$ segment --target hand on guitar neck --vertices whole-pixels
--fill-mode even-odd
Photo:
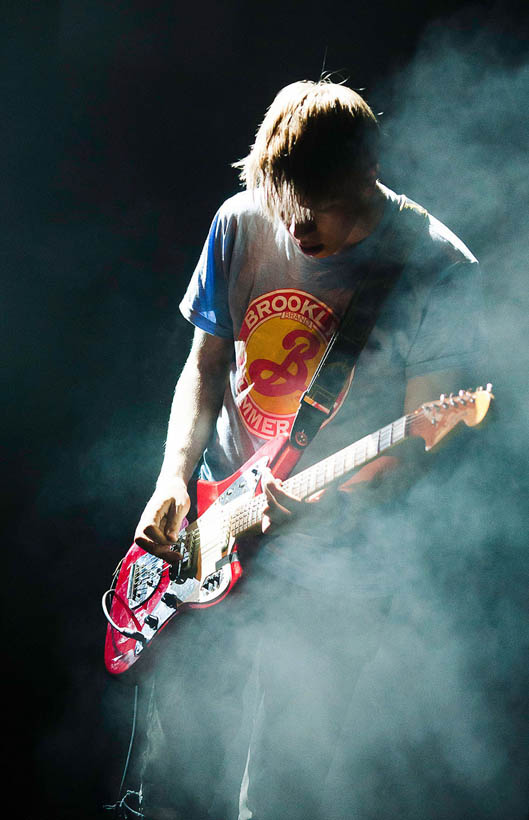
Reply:
[[[394,486],[394,482],[385,480],[390,474],[398,478],[406,466],[417,465],[417,449],[425,450],[416,442],[412,442],[410,446],[402,448],[403,452],[400,458],[393,456],[382,456],[358,470],[353,477],[334,488],[330,487],[317,492],[302,501],[284,490],[282,482],[274,477],[268,468],[261,479],[268,503],[263,515],[262,532],[267,534],[278,525],[283,525],[294,518],[316,515],[320,517],[331,511],[334,504],[334,494],[338,492],[355,497],[355,511],[359,512],[363,504],[371,505],[374,501],[373,491],[379,489],[383,479],[387,489]]]
[[[302,501],[284,490],[281,481],[273,476],[269,468],[265,468],[261,479],[261,483],[267,499],[268,505],[263,512],[262,529],[263,533],[269,532],[274,525],[280,525],[285,523],[291,518],[309,514],[317,509],[318,502],[322,501],[323,497],[328,494],[328,490],[322,490]]]
[[[266,469],[261,480],[269,504],[264,512],[262,528],[263,533],[271,531],[275,526],[284,524],[295,517],[316,515],[321,516],[333,509],[333,494],[337,491],[350,497],[349,505],[354,505],[355,514],[360,514],[365,507],[393,496],[405,489],[432,465],[432,457],[425,458],[424,443],[421,439],[411,438],[400,444],[396,455],[382,455],[362,467],[350,478],[337,486],[324,489],[303,500],[297,498],[285,490],[281,481],[273,476],[270,470]],[[408,383],[403,411],[410,413],[417,407],[450,386],[464,383],[465,376],[462,372],[440,371],[411,379]]]

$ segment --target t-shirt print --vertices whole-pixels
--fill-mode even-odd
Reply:
[[[261,295],[253,300],[247,308],[238,338],[235,342],[237,368],[236,403],[245,426],[254,435],[267,440],[290,432],[302,394],[307,388],[338,323],[338,317],[326,304],[307,293],[296,289],[279,289]]]

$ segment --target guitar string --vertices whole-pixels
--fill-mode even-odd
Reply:
[[[398,441],[393,442],[371,457],[367,453],[367,442],[366,445],[366,452],[365,457],[361,463],[352,466],[343,473],[342,476],[337,476],[334,480],[343,476],[346,472],[351,472],[358,467],[362,467],[368,461],[372,458],[376,458],[381,453],[404,440],[408,434],[409,423],[413,420],[417,420],[423,417],[428,417],[432,408],[422,407],[420,409],[411,414],[406,415],[383,427],[369,435],[335,453],[318,463],[321,464],[328,461],[331,462],[339,454],[352,448],[353,452],[356,445],[365,440],[368,440],[377,435],[379,440],[377,446],[377,451],[380,444],[380,435],[382,431],[390,428],[404,420],[403,431],[404,433],[403,438]],[[264,492],[252,497],[251,501],[243,507],[247,509],[255,506],[255,512],[257,512],[265,496]],[[299,473],[289,477],[286,481],[296,478],[306,472],[309,475],[318,471],[314,469],[319,465],[314,465]],[[225,543],[225,538],[200,552],[204,557],[207,553],[218,549],[219,545]],[[227,527],[228,535],[231,528],[232,520],[237,513],[237,511],[228,518]],[[163,561],[161,568],[161,573],[172,566],[169,562]],[[461,399],[455,396],[456,405],[461,409]],[[303,497],[306,498],[313,494],[316,490],[313,490]],[[235,537],[242,534],[244,531],[235,534]],[[253,523],[247,528],[250,529]],[[256,520],[255,524],[259,523]]]

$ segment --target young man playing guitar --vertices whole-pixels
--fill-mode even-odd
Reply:
[[[480,311],[480,273],[476,259],[448,229],[409,200],[389,190],[378,181],[378,123],[367,103],[353,90],[328,82],[297,82],[283,89],[269,108],[248,157],[237,164],[247,189],[224,202],[215,217],[180,310],[195,327],[194,343],[175,390],[164,460],[154,493],[145,508],[135,534],[136,545],[174,565],[181,558],[174,545],[190,504],[188,485],[198,462],[203,479],[221,480],[235,471],[268,440],[290,431],[301,398],[359,282],[395,262],[395,247],[401,248],[400,271],[358,361],[353,378],[347,379],[331,417],[302,456],[301,466],[308,465],[439,395],[473,382],[480,344],[479,321],[463,327],[462,318]],[[267,497],[266,530],[246,580],[253,593],[207,613],[208,626],[192,626],[185,660],[169,636],[155,668],[151,744],[146,770],[146,817],[285,818],[312,820],[329,816],[324,786],[340,739],[345,712],[362,665],[373,655],[398,573],[398,560],[387,560],[383,546],[371,544],[367,534],[375,515],[364,509],[360,521],[353,484],[301,502],[268,472],[263,479]],[[258,643],[254,697],[247,697],[246,711],[253,714],[239,726],[231,699],[243,698],[238,684],[254,660],[248,653]],[[404,474],[409,457],[404,450],[400,456],[373,461],[365,477]],[[410,229],[408,212],[418,215]]]

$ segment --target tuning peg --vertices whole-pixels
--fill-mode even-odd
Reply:
[[[491,393],[492,391],[492,383],[487,383],[486,390],[487,392]]]

